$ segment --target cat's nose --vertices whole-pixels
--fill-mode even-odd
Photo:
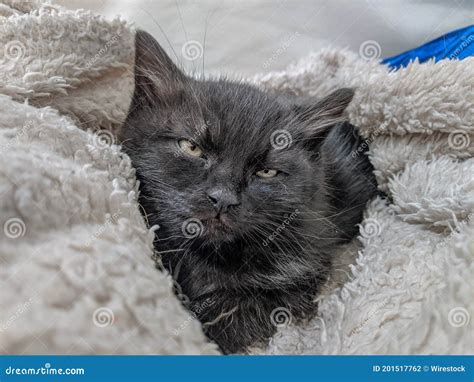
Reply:
[[[239,205],[240,203],[237,193],[225,188],[212,188],[207,193],[208,197],[217,213],[226,212],[230,207]]]

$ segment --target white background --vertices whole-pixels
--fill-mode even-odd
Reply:
[[[185,41],[194,40],[202,44],[207,30],[204,54],[206,73],[226,73],[245,76],[260,72],[283,69],[291,62],[306,55],[311,50],[316,50],[329,46],[346,47],[357,52],[364,41],[375,40],[380,47],[380,57],[387,57],[415,47],[452,30],[474,23],[474,0],[421,1],[417,0],[338,0],[334,1],[308,0],[203,0],[63,0],[58,2],[69,8],[86,8],[110,18],[119,15],[155,36],[173,58],[189,69],[202,71],[202,56],[193,61],[183,58],[182,52]]]

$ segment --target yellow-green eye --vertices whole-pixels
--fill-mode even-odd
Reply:
[[[187,154],[194,157],[201,157],[203,153],[201,149],[191,141],[184,139],[178,140],[178,144],[181,150],[185,152]]]
[[[278,172],[276,171],[278,170],[269,169],[265,169],[263,170],[257,171],[256,174],[258,177],[265,178],[271,178],[276,176]]]

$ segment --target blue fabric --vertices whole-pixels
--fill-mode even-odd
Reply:
[[[461,60],[470,56],[474,56],[474,25],[456,30],[429,42],[421,46],[393,57],[386,58],[381,62],[393,69],[404,67],[417,58],[421,63],[433,58],[437,61],[444,59],[457,59]]]

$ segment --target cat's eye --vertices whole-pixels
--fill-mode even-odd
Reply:
[[[202,150],[195,144],[194,143],[190,141],[185,139],[178,140],[178,144],[181,150],[185,152],[187,154],[194,157],[201,157],[203,154]]]
[[[264,170],[257,171],[256,174],[258,177],[265,178],[270,178],[275,177],[278,173],[278,171],[273,169],[262,169]]]

